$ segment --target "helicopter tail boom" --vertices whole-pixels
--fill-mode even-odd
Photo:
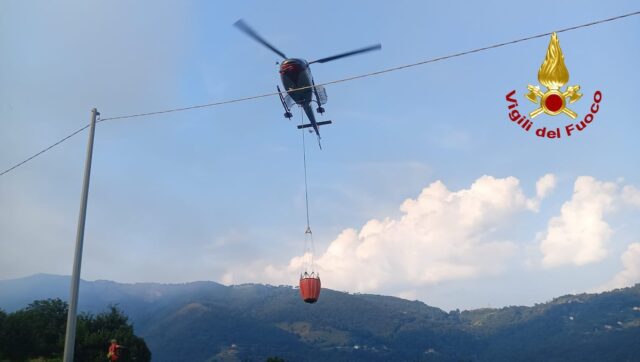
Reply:
[[[322,148],[320,141],[319,122],[316,121],[315,116],[313,112],[313,110],[310,105],[310,103],[306,103],[302,105],[302,106],[309,120],[309,124],[307,125],[300,125],[303,126],[312,127],[316,134],[318,141],[318,143],[321,150]],[[329,122],[331,121],[324,121],[320,123]],[[307,127],[302,127],[305,128]]]

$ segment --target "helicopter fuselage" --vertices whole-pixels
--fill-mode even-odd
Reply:
[[[296,103],[302,107],[309,120],[311,126],[315,132],[319,139],[320,136],[319,129],[311,103],[313,100],[314,88],[313,78],[307,61],[303,59],[291,58],[283,61],[280,65],[280,73],[283,86],[289,95]],[[300,88],[306,88],[301,90],[294,90]],[[320,102],[318,99],[318,105],[320,108]]]
[[[313,90],[311,87],[313,84],[313,79],[307,60],[293,58],[284,60],[280,65],[280,73],[282,84],[287,92],[296,103],[296,104],[301,105],[307,104],[313,101]],[[290,90],[308,87],[310,87],[305,89],[297,91],[292,91]]]

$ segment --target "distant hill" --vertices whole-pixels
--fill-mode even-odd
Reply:
[[[273,286],[250,284],[227,287],[213,282],[199,282],[169,285],[152,283],[124,284],[107,281],[82,282],[80,290],[80,309],[94,313],[103,311],[108,304],[116,304],[132,319],[137,335],[143,336],[157,361],[223,361],[248,360],[263,361],[274,355],[289,361],[311,360],[324,361],[383,361],[398,360],[421,361],[640,361],[640,285],[605,293],[562,296],[550,302],[529,307],[512,307],[446,312],[419,302],[384,296],[345,293],[324,289],[318,303],[309,306],[300,300],[297,289],[286,286]],[[0,308],[10,312],[19,309],[36,299],[55,298],[68,299],[69,277],[39,274],[27,278],[0,281]]]

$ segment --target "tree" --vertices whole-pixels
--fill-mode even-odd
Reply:
[[[76,360],[104,362],[110,339],[116,339],[119,345],[123,346],[121,357],[122,361],[132,360],[141,361],[151,361],[151,353],[143,339],[134,335],[132,325],[128,323],[128,317],[115,306],[110,306],[108,311],[101,313],[96,316],[89,314],[81,314],[78,319],[78,334],[75,354]]]
[[[37,356],[44,356],[51,351],[62,351],[64,347],[64,333],[59,333],[66,328],[66,322],[68,310],[67,303],[59,299],[36,300],[27,307],[27,312],[30,324],[32,340],[32,355]],[[57,353],[54,357],[58,357]]]
[[[50,299],[46,300],[35,301],[25,308],[5,316],[0,336],[0,355],[5,356],[12,360],[17,359],[35,358],[43,356],[60,357],[64,344],[64,330],[66,322],[67,307],[66,303],[59,299]]]
[[[37,300],[25,308],[8,315],[0,309],[0,360],[22,360],[43,358],[48,359],[58,359],[62,357],[68,307],[66,303],[60,299]],[[135,360],[140,361],[150,361],[151,354],[143,339],[134,335],[133,328],[125,314],[114,306],[110,306],[108,311],[101,313],[96,316],[87,313],[79,315],[77,324],[76,339],[75,360],[82,361],[105,361],[110,339],[116,338],[120,344],[126,346],[121,361]]]
[[[4,352],[5,350],[4,340],[3,336],[4,332],[4,327],[7,315],[5,311],[1,309],[0,310],[0,360],[4,360],[6,357]]]

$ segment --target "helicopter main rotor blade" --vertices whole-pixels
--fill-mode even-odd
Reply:
[[[381,44],[377,44],[371,46],[348,52],[328,57],[319,59],[311,62],[309,62],[309,64],[316,63],[324,63],[328,62],[342,58],[358,54],[367,52],[381,49]]]
[[[241,19],[234,23],[234,25],[246,34],[254,39],[274,52],[282,57],[282,58],[287,59],[286,55],[269,43],[263,38],[247,24],[244,20]]]

